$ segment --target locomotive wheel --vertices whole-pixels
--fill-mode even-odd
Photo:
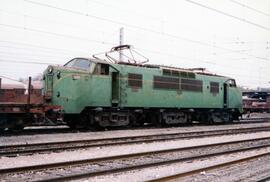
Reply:
[[[22,131],[25,126],[24,123],[24,118],[18,117],[13,117],[9,118],[9,123],[10,121],[11,125],[9,125],[8,129],[14,132],[17,132]]]
[[[214,122],[212,118],[212,115],[209,113],[201,113],[200,117],[200,121],[199,119],[200,123],[210,124],[214,124]]]
[[[157,127],[161,127],[166,123],[162,121],[162,117],[160,113],[158,113],[152,112],[154,113],[149,113],[147,116],[147,121],[151,123],[153,125]]]
[[[139,119],[138,120],[139,116],[136,117],[136,114],[132,113],[134,114],[130,114],[129,119],[130,122],[129,123],[128,127],[137,127],[142,125],[142,124],[137,122]]]

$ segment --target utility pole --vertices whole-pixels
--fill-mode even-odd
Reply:
[[[122,26],[120,29],[119,44],[119,46],[124,45],[124,29]],[[121,62],[125,61],[123,59],[123,52],[121,48],[120,47],[119,57],[119,61]]]

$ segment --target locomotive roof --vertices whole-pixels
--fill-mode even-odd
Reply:
[[[111,64],[123,65],[134,66],[139,67],[152,68],[165,70],[173,72],[173,71],[184,72],[190,72],[196,74],[204,75],[209,76],[221,77],[228,78],[228,77],[223,76],[212,73],[208,71],[207,72],[205,68],[184,68],[169,66],[163,65],[145,64],[150,60],[144,56],[136,51],[133,46],[129,45],[121,45],[113,47],[110,51],[102,52],[104,53],[92,54],[93,58],[84,58],[97,63],[108,64],[113,65]],[[116,57],[112,56],[112,53],[122,54],[128,60],[120,62]],[[129,52],[129,55],[125,54]],[[99,55],[103,55],[102,57]]]
[[[208,71],[204,68],[183,68],[171,66],[162,65],[150,64],[139,64],[124,62],[113,63],[106,60],[104,60],[96,58],[77,57],[76,57],[69,61],[69,62],[75,59],[84,59],[88,60],[92,62],[104,64],[108,64],[110,65],[114,64],[121,65],[125,65],[138,67],[153,68],[165,70],[175,71],[179,71],[195,73],[197,74],[210,76],[221,77],[226,77],[224,76],[215,74]]]

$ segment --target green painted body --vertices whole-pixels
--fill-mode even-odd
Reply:
[[[83,71],[76,69],[68,69],[64,67],[53,67],[53,73],[48,74],[48,69],[44,72],[45,78],[45,93],[51,95],[51,99],[50,103],[54,105],[60,105],[63,109],[63,113],[70,114],[80,113],[87,107],[112,107],[115,102],[119,108],[185,108],[194,109],[199,108],[220,109],[224,108],[224,83],[231,78],[225,77],[199,74],[195,73],[195,79],[203,81],[203,92],[177,90],[159,89],[153,88],[153,76],[164,76],[161,68],[152,68],[142,67],[120,64],[110,64],[109,69],[109,75],[94,74],[94,70],[97,63],[93,62],[89,71]],[[242,98],[240,90],[236,87],[231,87],[228,84],[227,91],[227,108],[238,110],[241,114],[242,110]],[[137,88],[128,86],[128,73],[142,74],[143,76],[142,88]],[[210,81],[219,82],[219,93],[217,94],[210,93]],[[112,84],[113,81],[112,76],[113,72],[119,75],[117,80],[119,83],[115,85]],[[116,90],[116,96],[111,94],[113,86]],[[60,72],[60,78],[57,78],[57,72]]]

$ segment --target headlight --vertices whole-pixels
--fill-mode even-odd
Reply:
[[[59,80],[61,76],[61,72],[59,71],[58,70],[56,75]]]
[[[48,69],[48,73],[52,73],[53,71],[53,67],[51,65]]]

